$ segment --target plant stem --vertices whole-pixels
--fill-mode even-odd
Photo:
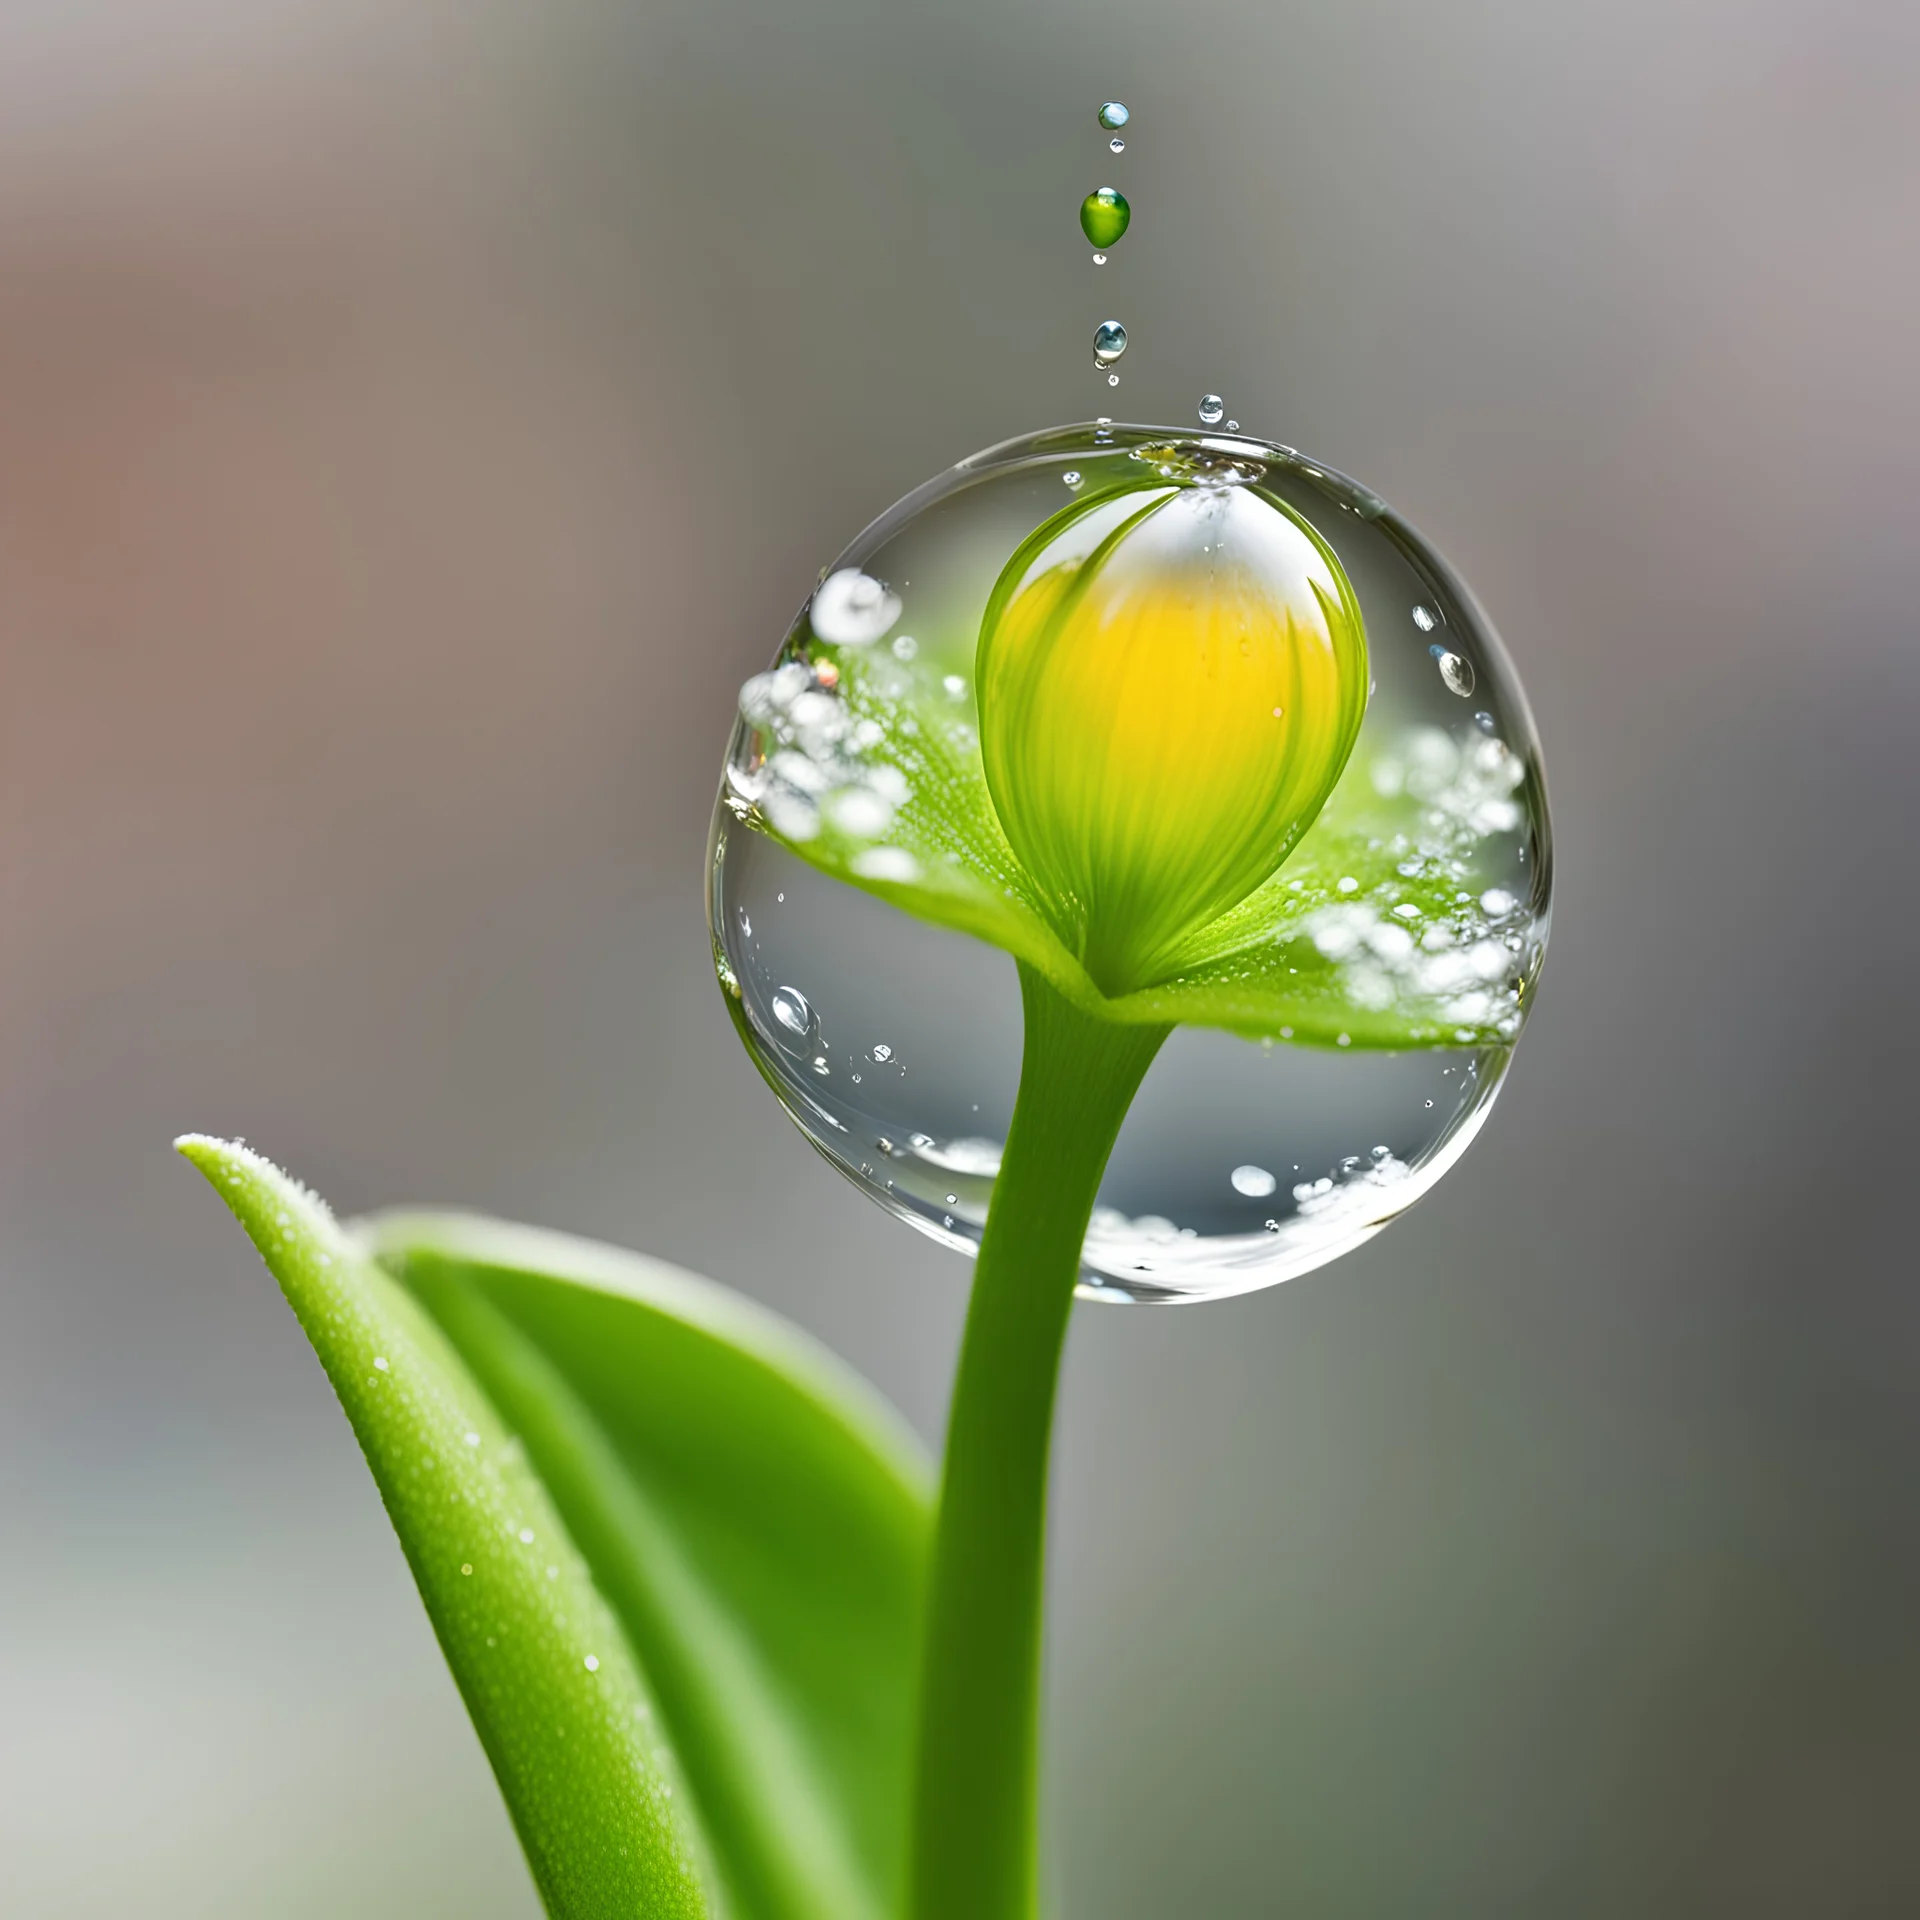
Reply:
[[[1142,1078],[1170,1028],[1119,1025],[1085,1015],[1022,964],[1025,1046],[1018,1097],[980,1249],[951,1409],[928,1604],[914,1810],[911,1906],[912,1920],[1029,1920],[1037,1908],[1037,1720],[1047,1458],[1058,1368],[1087,1224],[1114,1140]]]

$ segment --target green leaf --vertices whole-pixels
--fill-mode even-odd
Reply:
[[[459,1215],[396,1213],[365,1223],[366,1242],[434,1316],[521,1440],[644,1663],[737,1912],[777,1920],[827,1914],[860,1920],[892,1913],[903,1875],[907,1782],[933,1475],[918,1442],[874,1391],[813,1341],[735,1294],[660,1263],[577,1239]]]
[[[503,1551],[576,1580],[605,1624],[596,1684],[618,1670],[658,1736],[647,1745],[668,1808],[712,1886],[712,1906],[659,1904],[657,1893],[622,1889],[608,1905],[566,1904],[541,1880],[556,1914],[728,1914],[739,1920],[880,1920],[898,1910],[932,1477],[922,1451],[896,1414],[831,1355],[768,1312],[694,1275],[592,1243],[459,1215],[396,1213],[333,1233],[331,1276],[352,1273],[353,1300],[375,1298],[429,1341],[461,1413],[483,1437],[474,1460],[503,1460],[541,1502],[536,1548],[520,1549],[517,1524],[505,1530]],[[271,1172],[241,1151],[195,1141],[187,1149],[230,1197]],[[611,1831],[581,1817],[594,1795],[576,1789],[554,1847],[580,1843],[597,1860]],[[356,1393],[378,1412],[384,1385],[365,1386],[367,1357],[354,1347],[336,1384],[366,1445]],[[436,1605],[409,1529],[443,1523],[434,1497],[404,1518],[387,1496],[431,1612]],[[322,1293],[302,1318],[325,1364],[344,1303]],[[506,1727],[553,1717],[538,1690],[507,1699],[495,1693],[494,1715]],[[443,1628],[454,1670],[487,1740],[476,1696]],[[501,1780],[524,1838],[529,1821],[504,1770]],[[276,1260],[276,1212],[266,1212],[262,1250]],[[561,1670],[580,1655],[565,1635],[551,1656]],[[580,1735],[570,1727],[554,1744],[568,1757]],[[625,1760],[598,1754],[611,1782]],[[569,1541],[564,1555],[544,1552],[547,1537]]]
[[[523,1451],[432,1321],[335,1221],[326,1206],[247,1148],[189,1134],[176,1145],[205,1175],[254,1241],[313,1345],[366,1456],[441,1645],[495,1771],[547,1908],[567,1920],[698,1920],[717,1911],[704,1894],[698,1824],[657,1731],[657,1712],[643,1672]]]

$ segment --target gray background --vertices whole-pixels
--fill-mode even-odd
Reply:
[[[1344,1264],[1252,1300],[1174,1313],[1082,1310],[1071,1345],[1059,1441],[1050,1673],[1052,1862],[1069,1916],[1889,1915],[1920,1910],[1920,1319],[1907,1210],[1915,1149],[1920,663],[1915,634],[1920,15],[1874,4],[992,5],[174,5],[45,0],[0,8],[0,1901],[7,1915],[530,1915],[535,1904],[495,1793],[332,1396],[254,1258],[167,1141],[186,1126],[245,1134],[346,1207],[451,1200],[638,1244],[745,1288],[821,1332],[937,1434],[967,1274],[828,1176],[758,1085],[717,1004],[699,911],[702,841],[734,687],[766,658],[817,566],[890,499],[977,445],[1101,408],[1084,343],[1109,307],[1134,331],[1116,414],[1185,422],[1200,391],[1383,491],[1465,570],[1520,661],[1548,746],[1563,884],[1537,1018],[1484,1140],[1416,1216]],[[1097,285],[1072,210],[1105,177],[1134,199],[1136,226]],[[1130,153],[1113,163],[1091,116],[1109,93],[1136,108]]]

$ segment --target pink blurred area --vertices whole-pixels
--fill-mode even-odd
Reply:
[[[705,829],[733,698],[835,549],[898,494],[978,445],[1101,409],[1083,339],[1116,301],[1130,329],[1123,414],[1186,423],[1200,394],[1375,485],[1463,567],[1518,658],[1546,736],[1565,881],[1540,1013],[1487,1135],[1431,1202],[1356,1258],[1266,1297],[1177,1316],[1082,1312],[1062,1412],[1051,1666],[1054,1870],[1070,1914],[1881,1916],[1920,1907],[1916,1317],[1903,1175],[1914,1153],[1920,582],[1915,566],[1920,34],[1899,8],[1789,4],[1280,8],[749,6],[131,6],[92,0],[0,17],[0,1583],[0,1909],[10,1915],[531,1914],[535,1903],[498,1802],[337,1409],[257,1264],[166,1147],[186,1127],[243,1133],[348,1209],[447,1199],[642,1245],[754,1292],[823,1333],[937,1435],[966,1272],[838,1187],[771,1106],[721,1015],[699,905]],[[1135,225],[1096,287],[1072,215],[1084,191],[1118,173]],[[1135,109],[1120,162],[1092,109],[1117,94]]]

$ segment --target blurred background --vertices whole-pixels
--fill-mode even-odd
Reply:
[[[968,1271],[839,1185],[776,1110],[726,1026],[700,917],[703,842],[735,689],[768,658],[819,566],[894,497],[977,446],[1095,411],[1188,424],[1200,392],[1381,490],[1461,567],[1507,637],[1545,735],[1562,864],[1555,946],[1531,1031],[1481,1144],[1415,1216],[1345,1263],[1252,1299],[1176,1313],[1081,1308],[1060,1414],[1049,1677],[1052,1867],[1068,1916],[1883,1916],[1920,1910],[1920,1297],[1912,1237],[1920,920],[1920,257],[1920,14],[1886,0],[1451,4],[739,4],[26,0],[0,10],[0,1900],[7,1916],[532,1916],[536,1902],[493,1786],[333,1396],[255,1257],[168,1141],[186,1127],[244,1134],[346,1209],[449,1201],[636,1244],[739,1286],[820,1332],[938,1437]],[[1133,200],[1134,229],[1096,283],[1073,213],[1108,178]],[[1086,347],[1110,307],[1134,337],[1111,405]],[[1134,109],[1122,161],[1093,120],[1106,96]]]

